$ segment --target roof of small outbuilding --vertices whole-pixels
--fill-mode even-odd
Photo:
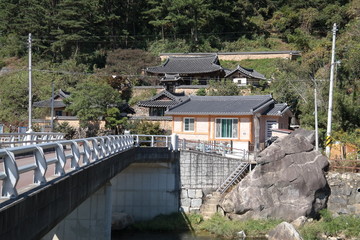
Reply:
[[[147,100],[138,102],[138,106],[145,107],[171,107],[183,102],[188,99],[188,96],[184,96],[186,95],[183,93],[172,93],[168,91],[165,90],[159,93]],[[166,97],[170,99],[171,100],[159,100],[163,97]]]
[[[242,73],[248,77],[260,79],[264,80],[267,78],[262,74],[253,69],[241,67],[242,66],[238,65],[237,68],[231,71],[226,73],[225,78],[227,78],[237,72],[241,72]]]

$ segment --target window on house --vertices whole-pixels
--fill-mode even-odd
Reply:
[[[278,129],[278,125],[277,121],[272,121],[267,120],[266,123],[266,139],[267,139],[271,138],[272,134],[272,129]]]
[[[184,118],[184,131],[194,131],[194,118]]]
[[[237,138],[238,132],[238,119],[225,118],[223,119],[216,119],[216,138]]]
[[[55,111],[55,116],[63,116],[63,111],[59,110]]]

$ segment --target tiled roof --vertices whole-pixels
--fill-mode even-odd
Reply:
[[[178,75],[180,74],[169,74],[165,73],[165,76],[163,78],[162,77],[160,81],[163,82],[169,82],[173,81],[173,82],[183,79]]]
[[[150,73],[159,74],[189,74],[204,73],[208,73],[220,71],[223,71],[223,68],[220,66],[218,58],[216,55],[206,55],[204,56],[178,57],[169,57],[164,64],[160,66],[150,67],[146,68],[146,72]]]
[[[258,111],[263,111],[265,107],[270,106],[275,102],[271,95],[257,95],[253,96],[190,96],[189,100],[182,103],[170,109],[164,114],[169,115],[252,115]]]
[[[70,93],[62,90],[60,89],[56,95],[54,95],[54,108],[59,108],[66,107],[65,102],[64,104],[63,99],[68,98],[70,95]],[[36,102],[33,103],[33,106],[36,107],[51,107],[52,98],[49,99]]]
[[[51,107],[52,102],[51,99],[47,99],[49,100],[46,100],[35,102],[33,104],[34,107]],[[55,100],[54,101],[54,108],[59,108],[66,107],[65,103],[63,101]]]
[[[265,76],[255,70],[247,68],[242,67],[239,65],[238,64],[237,68],[230,72],[227,72],[225,76],[225,78],[226,78],[232,75],[237,72],[240,72],[249,77],[254,78],[266,80]]]
[[[184,101],[189,98],[183,93],[171,93],[168,91],[165,90],[157,94],[148,100],[138,102],[138,106],[145,107],[171,107],[176,105]],[[159,100],[164,96],[170,99],[171,100]]]
[[[279,104],[275,104],[273,108],[269,109],[265,114],[264,112],[264,115],[273,116],[281,116],[285,111],[289,110],[289,106],[285,103],[281,103]]]
[[[157,121],[171,121],[172,119],[172,117],[170,116],[133,116],[129,117],[129,119],[134,120],[140,120]]]

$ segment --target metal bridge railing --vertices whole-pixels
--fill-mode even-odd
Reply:
[[[31,133],[1,133],[0,136],[0,148],[15,147],[27,145],[38,144],[42,143],[53,142],[63,140],[65,134],[61,133],[38,132],[33,132]]]
[[[103,158],[129,149],[135,147],[147,146],[152,147],[167,147],[173,150],[177,150],[177,135],[170,136],[164,135],[113,135],[106,136],[72,140],[68,140],[7,148],[0,149],[0,184],[1,198],[8,199],[18,197],[18,191],[44,184],[49,181],[62,176],[72,171],[75,171],[81,167],[88,165]]]
[[[2,181],[1,194],[2,198],[10,198],[18,196],[18,189],[26,187],[33,184],[38,185],[45,184],[49,179],[53,179],[103,158],[128,149],[134,147],[134,137],[131,135],[118,135],[114,136],[108,136],[73,140],[69,140],[10,148],[0,149],[0,181]]]

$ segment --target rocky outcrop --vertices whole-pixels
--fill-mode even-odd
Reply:
[[[278,225],[272,230],[267,234],[267,239],[270,240],[302,240],[301,236],[299,234],[295,228],[289,223],[285,222],[283,222]]]
[[[276,218],[291,221],[301,216],[314,217],[319,210],[325,207],[330,191],[323,171],[328,167],[328,162],[327,158],[317,151],[313,150],[314,135],[312,131],[298,130],[281,139],[276,140],[273,144],[260,153],[257,160],[258,164],[253,171],[246,176],[239,184],[236,188],[226,195],[221,204],[221,206],[230,218],[238,219],[253,218],[257,219],[262,218]]]

